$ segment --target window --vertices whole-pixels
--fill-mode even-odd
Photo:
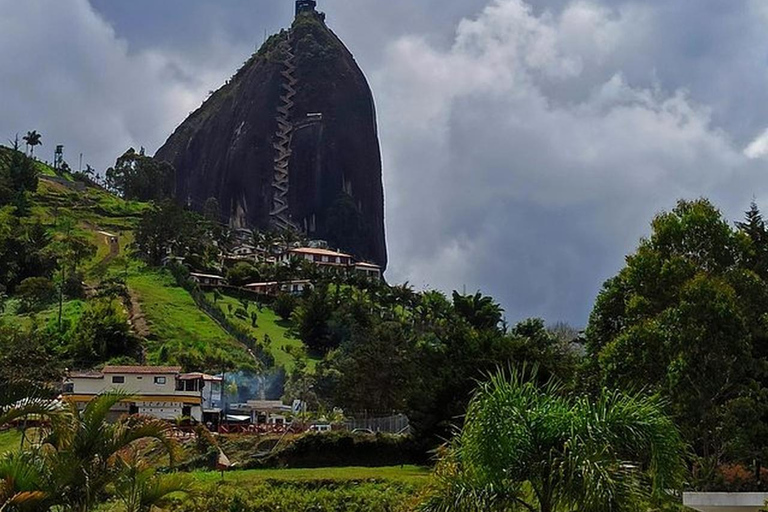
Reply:
[[[112,379],[112,383],[115,384],[124,384],[125,382],[125,377],[123,376],[113,376]]]
[[[64,390],[63,388],[64,393],[73,393],[74,391],[74,383],[69,382],[64,384]]]
[[[158,385],[162,385],[166,384],[166,377],[155,377],[154,379],[154,383]]]

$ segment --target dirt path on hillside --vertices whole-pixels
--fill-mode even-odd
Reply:
[[[150,336],[151,332],[147,321],[141,309],[139,297],[134,291],[129,288],[128,292],[129,294],[129,321],[135,333],[144,338]]]

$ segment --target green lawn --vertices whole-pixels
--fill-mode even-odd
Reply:
[[[9,431],[0,432],[0,455],[6,454],[6,453],[18,450],[20,446],[21,438],[21,433],[16,430],[7,430]]]
[[[256,328],[252,327],[250,320],[243,320],[229,313],[228,305],[232,306],[233,312],[242,307],[240,300],[225,294],[218,302],[219,306],[231,321],[249,330],[258,341],[263,342],[267,334],[271,341],[269,350],[275,360],[276,366],[282,366],[289,372],[295,367],[295,359],[291,352],[303,354],[309,368],[313,369],[318,360],[307,357],[303,342],[290,334],[290,324],[281,319],[271,308],[265,306],[259,312],[255,302],[250,301],[248,312],[257,311],[258,316]],[[212,292],[206,295],[213,302],[214,296]]]
[[[149,358],[151,363],[169,362],[159,360],[160,348],[165,344],[169,345],[169,353],[186,356],[207,357],[220,350],[233,357],[237,361],[247,364],[252,360],[243,347],[233,339],[217,324],[197,307],[189,293],[176,285],[172,276],[165,272],[143,269],[141,273],[131,273],[127,280],[128,287],[139,296],[142,312],[146,318],[153,336],[149,343]],[[215,368],[197,368],[211,370]]]
[[[4,320],[8,323],[24,328],[30,328],[35,321],[39,325],[43,326],[49,323],[57,321],[58,317],[58,303],[52,304],[42,310],[29,314],[18,314],[19,303],[17,299],[10,299],[6,304],[5,310],[0,316],[0,320]],[[76,323],[82,314],[85,306],[85,302],[80,300],[72,300],[63,302],[62,313],[62,319],[64,323]]]
[[[430,470],[426,468],[406,465],[407,466],[383,467],[376,468],[362,467],[316,468],[308,469],[276,469],[233,471],[225,473],[224,481],[246,484],[252,484],[266,481],[279,482],[300,482],[323,481],[348,482],[365,481],[384,481],[423,484],[430,475]],[[217,472],[197,472],[192,474],[202,483],[215,482],[221,479],[221,474]]]

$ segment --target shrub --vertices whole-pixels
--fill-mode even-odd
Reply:
[[[297,306],[298,301],[295,296],[288,294],[280,294],[275,300],[273,304],[273,308],[276,314],[285,321],[289,320]]]
[[[269,481],[246,487],[225,482],[208,492],[201,493],[198,497],[181,502],[172,509],[177,512],[271,512],[277,510],[284,512],[356,512],[360,511],[375,512],[407,512],[415,509],[414,497],[418,492],[418,487],[412,484],[390,482],[326,481],[292,482]]]
[[[284,448],[274,453],[265,459],[255,459],[245,466],[250,467],[283,467],[304,468],[358,466],[363,467],[373,467],[408,464],[418,464],[426,462],[422,451],[412,437],[406,436],[382,434],[372,435],[359,435],[346,432],[333,432],[327,433],[307,434],[298,438]]]
[[[24,311],[30,311],[37,308],[41,308],[55,299],[55,287],[51,280],[44,277],[32,277],[24,280],[20,283],[16,290],[21,300],[21,306]]]

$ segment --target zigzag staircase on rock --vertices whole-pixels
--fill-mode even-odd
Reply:
[[[274,163],[273,192],[273,207],[271,213],[271,221],[273,229],[284,230],[289,229],[293,230],[297,229],[290,216],[289,201],[289,189],[290,185],[289,166],[292,152],[291,148],[293,131],[293,125],[291,117],[296,91],[295,87],[297,83],[295,76],[296,67],[294,62],[295,58],[292,48],[292,33],[289,32],[289,36],[280,43],[280,50],[283,55],[281,76],[283,80],[281,85],[284,92],[281,96],[281,104],[277,109],[277,130],[273,147],[276,152]]]

